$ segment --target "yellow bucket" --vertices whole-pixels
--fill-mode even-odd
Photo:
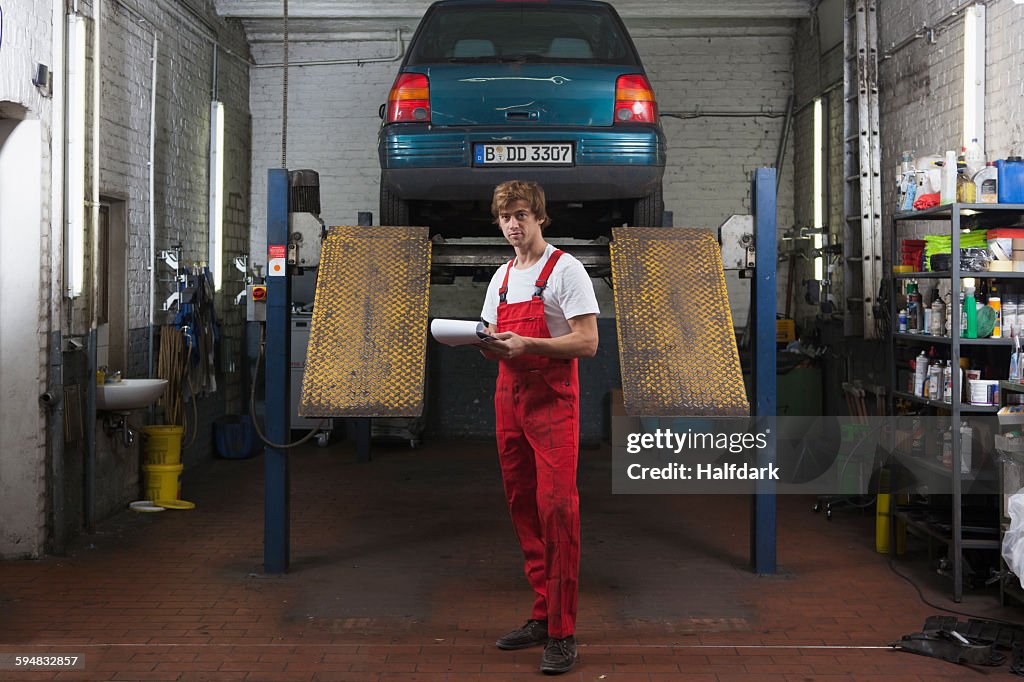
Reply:
[[[142,427],[146,437],[144,447],[145,465],[176,465],[181,463],[181,443],[183,432],[183,427],[170,425],[154,425]]]
[[[181,464],[164,465],[160,464],[147,464],[142,467],[145,474],[145,499],[152,500],[180,500],[180,475],[183,469]]]

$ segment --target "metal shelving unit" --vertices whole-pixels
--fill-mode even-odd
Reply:
[[[956,297],[964,278],[1009,280],[1024,279],[1024,272],[966,272],[961,270],[960,251],[961,230],[982,229],[1024,216],[1024,204],[976,204],[954,203],[919,211],[896,213],[892,219],[890,246],[890,299],[894,308],[890,313],[890,329],[896,330],[897,283],[909,279],[950,279],[954,299],[947,314],[960,316]],[[959,437],[952,437],[952,467],[948,469],[920,459],[921,466],[931,465],[931,473],[949,476],[951,480],[951,519],[948,532],[920,515],[911,507],[895,507],[893,516],[906,522],[908,528],[950,545],[953,573],[953,600],[960,603],[963,593],[963,549],[999,549],[999,539],[964,537],[962,494],[965,475],[961,473],[961,446]],[[983,346],[1010,347],[1011,339],[961,339],[958,319],[950,323],[951,337],[891,332],[888,347],[892,397],[950,411],[952,425],[959,425],[963,414],[993,414],[998,411],[998,406],[963,404],[959,397],[963,395],[959,370],[952,373],[952,400],[948,402],[927,399],[897,389],[896,346],[900,344],[949,346],[950,365],[958,369],[962,347]],[[892,273],[892,266],[897,262],[898,224],[910,221],[948,221],[951,240],[951,269],[945,272]]]

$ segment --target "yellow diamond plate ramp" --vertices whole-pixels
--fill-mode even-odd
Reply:
[[[331,227],[323,243],[298,415],[309,417],[409,417],[422,415],[425,374],[430,264],[430,245],[427,227],[359,227]]]
[[[703,229],[614,227],[610,250],[625,411],[631,416],[749,415],[719,246],[712,232]]]

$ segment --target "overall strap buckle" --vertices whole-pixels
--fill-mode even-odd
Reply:
[[[514,259],[508,262],[502,284],[498,291],[499,295],[499,305],[503,305],[507,303],[506,300],[508,287],[509,276],[515,261]]]
[[[559,259],[564,252],[556,248],[549,257],[538,278],[535,282],[534,298],[538,298],[542,297],[545,288],[552,272]]]

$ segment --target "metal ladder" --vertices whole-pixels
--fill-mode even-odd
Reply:
[[[879,135],[878,68],[876,0],[847,0],[844,33],[845,56],[844,65],[844,152],[843,170],[845,179],[844,206],[843,260],[846,301],[844,312],[844,334],[848,336],[863,335],[867,340],[882,336],[876,316],[886,312],[875,308],[882,279],[881,170]]]

